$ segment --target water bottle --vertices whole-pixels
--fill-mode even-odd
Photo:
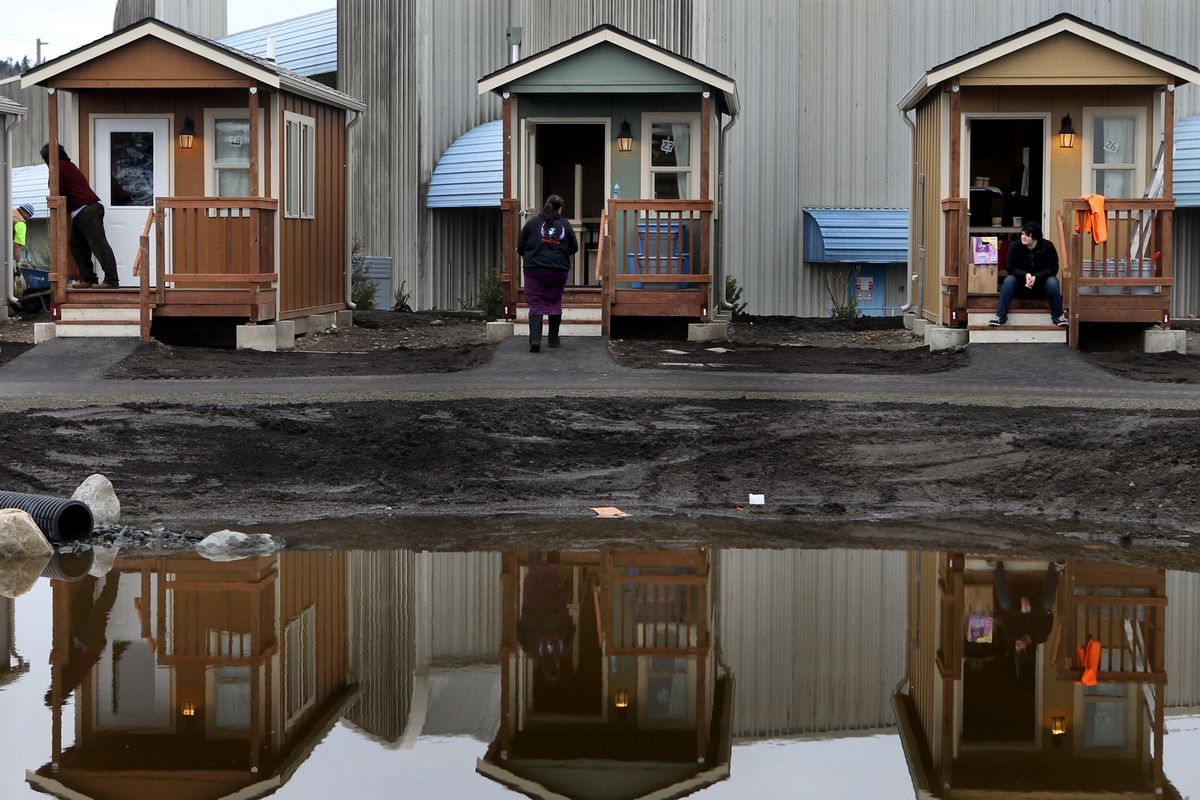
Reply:
[[[620,196],[621,188],[619,183],[614,183],[612,190],[612,198],[619,198]]]

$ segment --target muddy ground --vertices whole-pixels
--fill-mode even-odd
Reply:
[[[1129,546],[1167,566],[1200,562],[1190,531],[1200,530],[1200,412],[990,408],[771,400],[666,400],[612,398],[263,405],[128,404],[99,408],[0,414],[0,488],[62,496],[93,471],[110,476],[123,502],[125,521],[254,525],[310,521],[287,529],[294,542],[431,547],[495,547],[538,542],[642,544],[649,529],[657,541],[705,541],[733,545],[893,543],[942,547],[956,536],[1002,551],[1037,530],[1039,547],[1067,554],[1098,549],[1118,558]],[[354,329],[303,339],[296,354],[235,353],[151,345],[115,370],[120,377],[321,374],[336,364],[348,374],[467,368],[491,356],[478,318],[364,314]],[[726,353],[662,340],[614,340],[610,349],[620,363],[660,366],[663,360],[789,371],[951,370],[964,363],[961,351],[932,355],[901,328],[834,330],[827,323],[760,319],[736,324]],[[1200,380],[1200,357],[1170,358],[1173,380]],[[633,520],[593,521],[590,507],[615,506],[633,515]],[[930,520],[960,520],[929,539]],[[331,521],[345,516],[373,521],[366,527]],[[1134,368],[1154,360],[1117,354]],[[749,494],[765,494],[765,506],[748,506]],[[1139,367],[1162,378],[1163,367]]]

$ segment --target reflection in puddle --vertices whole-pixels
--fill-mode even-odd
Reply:
[[[224,564],[193,557],[123,558],[79,576],[61,571],[15,601],[0,598],[0,723],[10,745],[0,750],[0,795],[108,798],[381,797],[725,798],[812,795],[843,797],[1122,795],[1149,798],[1197,788],[1182,751],[1198,741],[1183,710],[1200,706],[1195,614],[1200,608],[1200,580],[1196,575],[1086,561],[1009,558],[1000,563],[964,554],[863,551],[746,551],[701,549],[473,553],[291,551]]]

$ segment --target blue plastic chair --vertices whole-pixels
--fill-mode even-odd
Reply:
[[[631,274],[667,274],[675,272],[677,264],[679,272],[690,274],[690,253],[682,252],[682,244],[687,232],[686,226],[679,222],[642,222],[637,225],[637,253],[627,253],[627,272]],[[642,282],[631,282],[631,288],[642,288]],[[656,284],[650,288],[668,288],[667,284]]]

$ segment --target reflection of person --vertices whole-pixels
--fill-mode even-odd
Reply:
[[[523,259],[525,297],[529,312],[529,338],[530,352],[540,352],[543,315],[549,316],[548,345],[552,348],[559,346],[559,333],[562,316],[562,298],[571,264],[570,259],[579,249],[575,232],[562,214],[564,203],[562,196],[552,194],[547,199],[543,209],[523,226],[517,241],[517,250]]]
[[[540,554],[534,553],[523,583],[521,612],[517,628],[518,642],[547,680],[556,681],[571,662],[570,658],[575,630],[575,626],[568,609],[561,563],[541,563]]]
[[[1007,253],[1006,266],[1007,276],[1001,286],[996,315],[989,321],[989,325],[998,326],[1006,324],[1009,308],[1015,296],[1038,297],[1045,296],[1049,302],[1053,325],[1065,326],[1069,323],[1063,312],[1061,288],[1057,276],[1059,269],[1059,259],[1055,246],[1043,237],[1041,227],[1038,223],[1030,222],[1022,225],[1020,237],[1021,246],[1010,246]]]
[[[1001,620],[1006,640],[1016,654],[1021,654],[1046,641],[1053,626],[1053,615],[1056,602],[1058,580],[1062,568],[1054,562],[1048,565],[1040,596],[1035,605],[1028,596],[1023,596],[1014,604],[1007,580],[1003,562],[997,562],[994,569],[994,584],[997,602],[1002,612]]]
[[[80,272],[80,280],[71,284],[71,288],[94,288],[97,284],[97,276],[92,264],[92,255],[96,257],[104,272],[104,287],[117,289],[119,282],[115,257],[104,230],[104,207],[80,170],[73,164],[64,148],[60,144],[58,150],[60,185],[60,191],[66,198],[66,206],[71,218],[69,245],[74,260]],[[41,148],[42,159],[49,164],[49,143]]]
[[[27,249],[27,224],[34,214],[34,207],[28,203],[23,203],[13,210],[12,219],[12,238],[14,263],[20,263],[25,260]]]

